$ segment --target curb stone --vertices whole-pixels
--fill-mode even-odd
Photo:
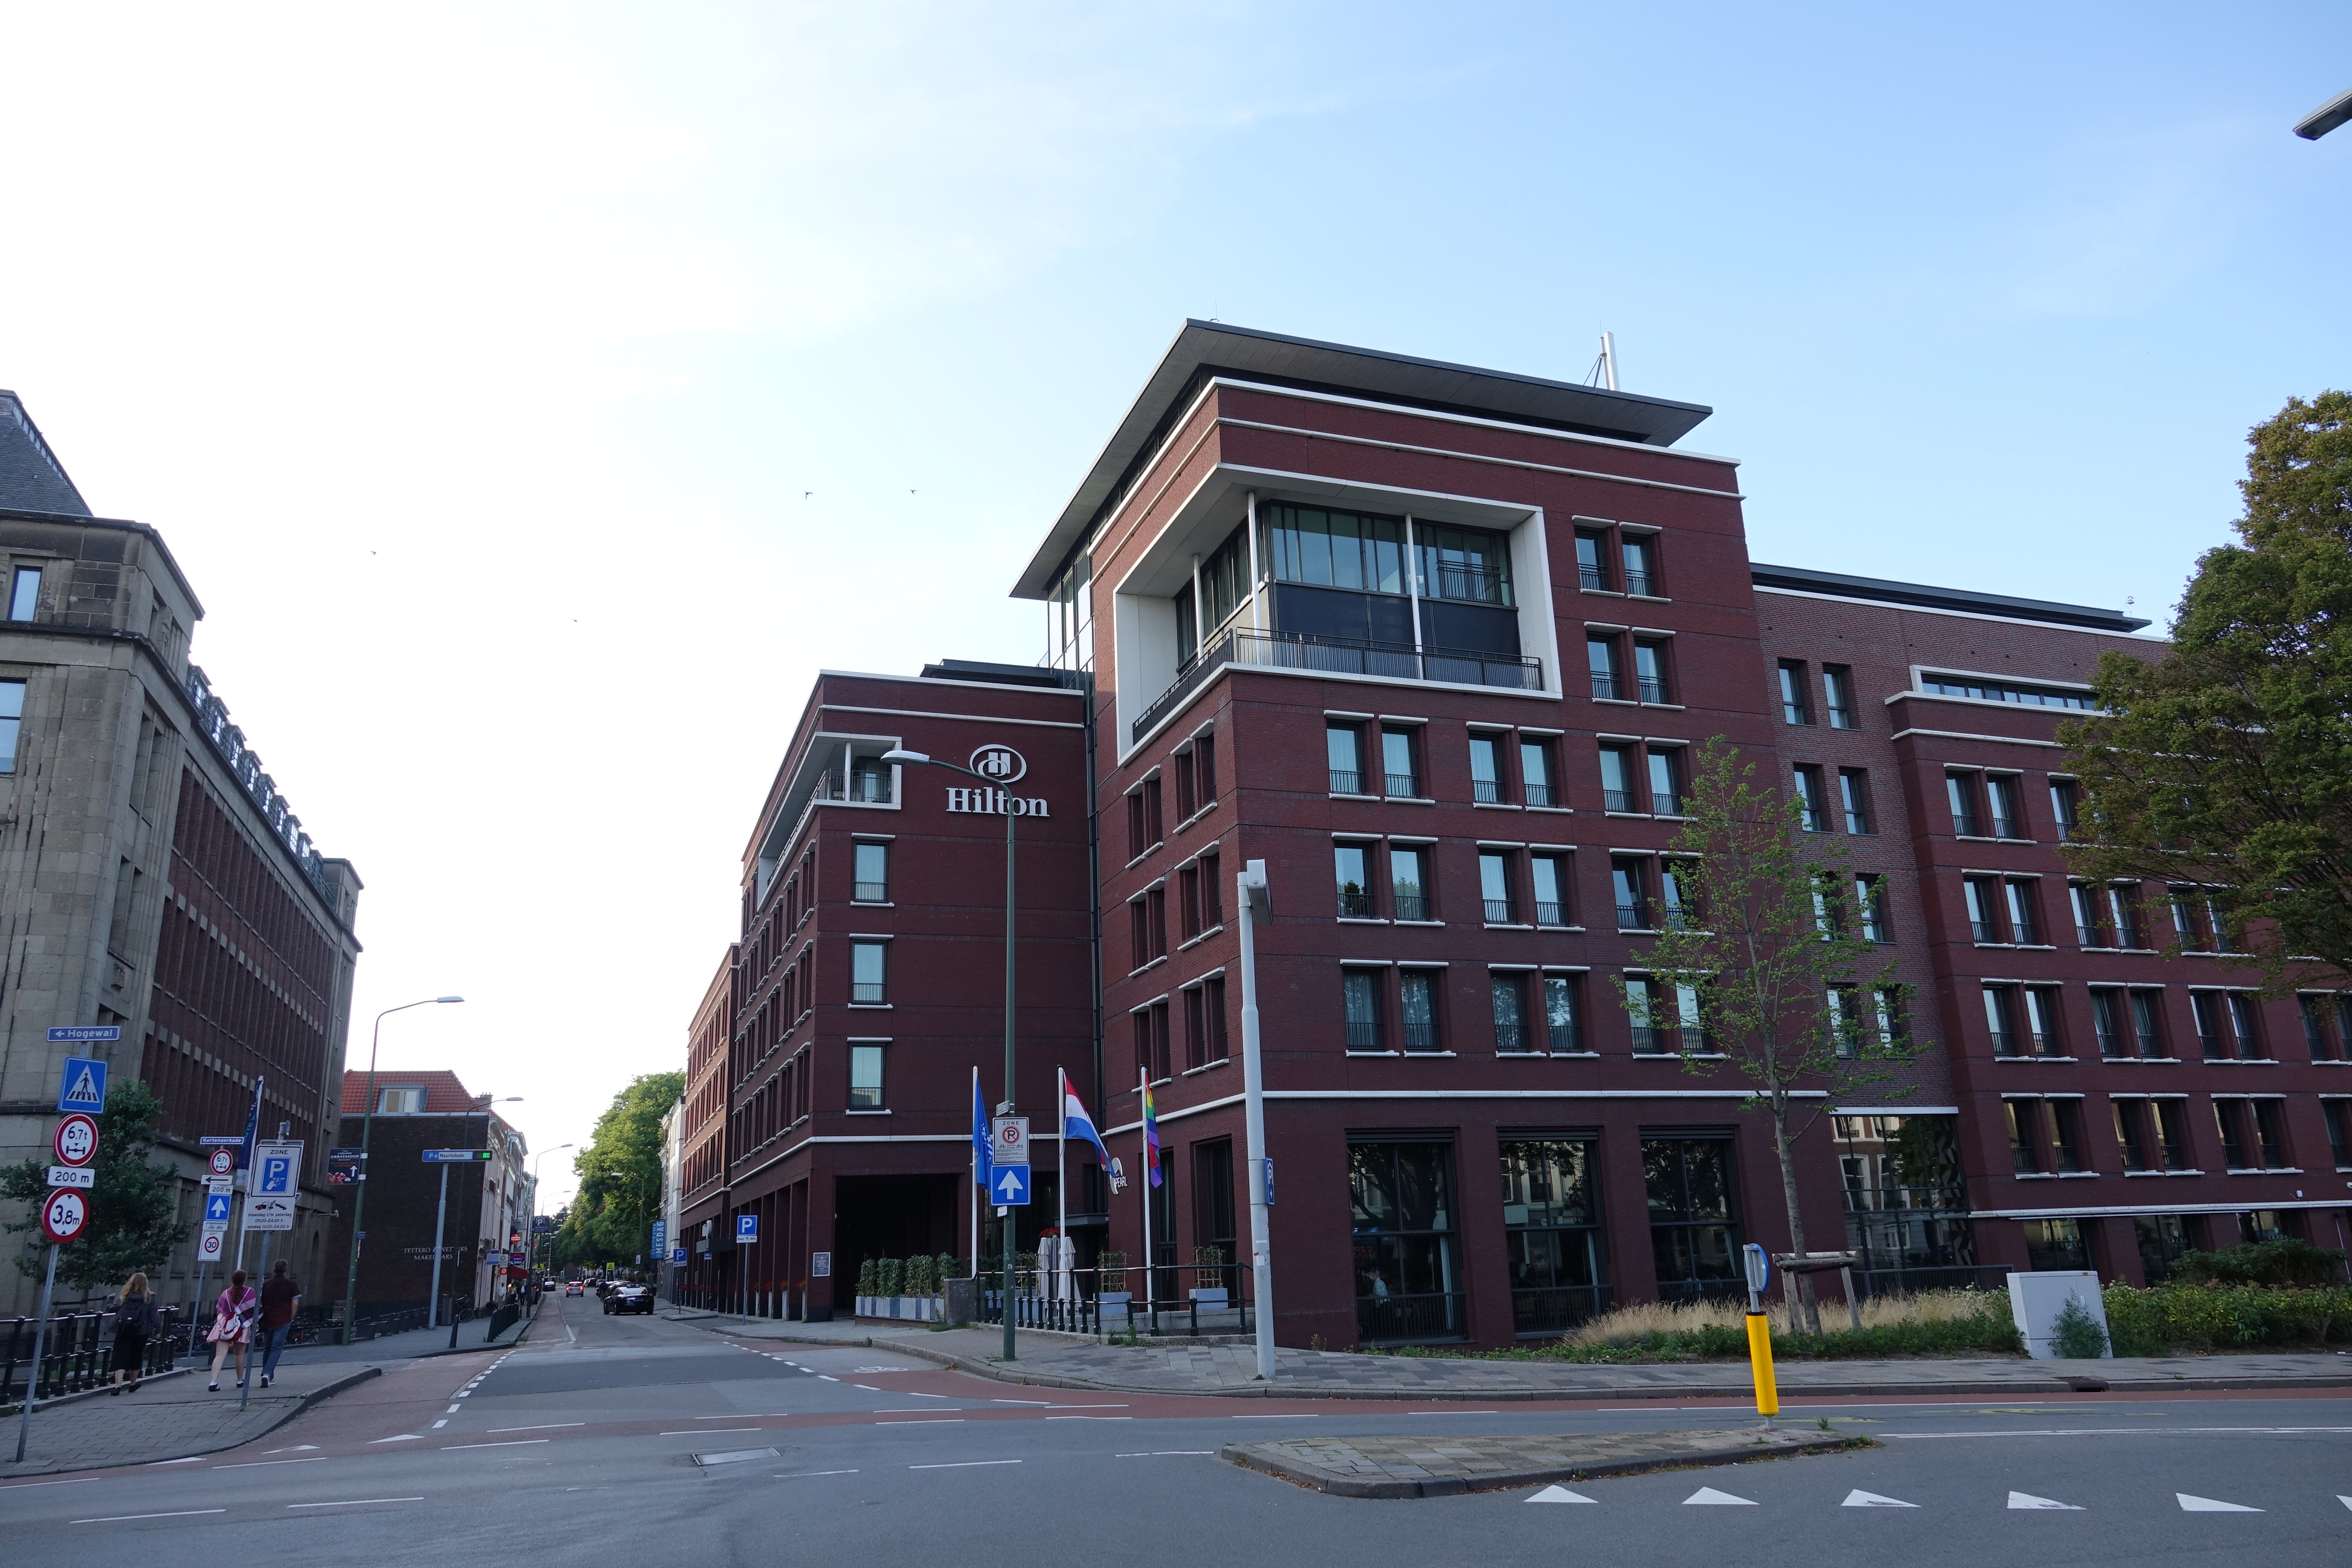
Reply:
[[[1724,1466],[1768,1458],[1834,1453],[1878,1447],[1873,1440],[1842,1434],[1807,1436],[1790,1434],[1786,1441],[1761,1442],[1756,1437],[1680,1452],[1663,1452],[1640,1457],[1530,1466],[1458,1476],[1364,1478],[1337,1474],[1281,1451],[1292,1446],[1280,1442],[1223,1445],[1217,1455],[1221,1460],[1333,1496],[1367,1500],[1402,1500],[1453,1496],[1475,1491],[1513,1489],[1545,1483],[1634,1474],[1661,1469]]]
[[[108,1392],[107,1386],[102,1385],[40,1401],[35,1405],[35,1415],[67,1405],[79,1403],[94,1397],[104,1396]],[[142,1384],[162,1381],[168,1377],[190,1374],[196,1369],[193,1366],[175,1366],[163,1372],[142,1374],[140,1380]],[[0,1407],[0,1418],[21,1418],[23,1407],[22,1401]]]

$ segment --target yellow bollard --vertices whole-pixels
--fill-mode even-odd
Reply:
[[[1778,1396],[1769,1337],[1769,1317],[1760,1311],[1752,1311],[1747,1315],[1746,1324],[1757,1405],[1759,1415],[1769,1417],[1778,1413]]]

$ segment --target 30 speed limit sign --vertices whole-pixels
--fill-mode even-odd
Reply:
[[[84,1230],[89,1221],[89,1206],[87,1197],[79,1190],[60,1188],[48,1193],[42,1210],[42,1223],[45,1235],[51,1242],[61,1245],[74,1241]]]
[[[198,1248],[200,1259],[206,1263],[220,1261],[224,1251],[224,1233],[207,1230],[200,1238]]]

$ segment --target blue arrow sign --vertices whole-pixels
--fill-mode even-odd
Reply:
[[[1024,1165],[994,1165],[991,1172],[992,1202],[1001,1206],[1017,1206],[1029,1205],[1031,1198],[1031,1166]]]
[[[57,1110],[61,1114],[78,1111],[98,1113],[104,1110],[108,1067],[104,1060],[68,1057],[63,1064]]]
[[[230,1194],[224,1193],[206,1195],[205,1219],[207,1223],[226,1223],[230,1219],[232,1202]]]

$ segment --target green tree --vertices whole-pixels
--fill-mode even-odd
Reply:
[[[662,1120],[683,1092],[684,1074],[674,1071],[640,1076],[619,1092],[599,1120],[588,1142],[574,1157],[573,1167],[581,1180],[578,1193],[556,1237],[557,1257],[565,1264],[625,1263],[647,1251],[651,1222],[659,1215],[662,1192]]]
[[[95,1185],[90,1194],[90,1221],[80,1237],[61,1250],[58,1278],[87,1295],[95,1289],[117,1288],[132,1271],[162,1269],[174,1247],[186,1238],[190,1226],[176,1219],[179,1176],[172,1166],[147,1163],[154,1146],[152,1131],[163,1104],[142,1081],[121,1081],[110,1089],[99,1121],[100,1142],[94,1160]],[[37,1156],[0,1170],[0,1197],[32,1205],[28,1217],[0,1227],[25,1237],[14,1263],[19,1272],[37,1279],[45,1271],[47,1242],[41,1235],[38,1205],[47,1193],[47,1157]]]
[[[1698,750],[1680,828],[1665,862],[1676,895],[1650,921],[1660,930],[1643,959],[1648,983],[1615,982],[1636,1025],[1679,1031],[1685,1071],[1703,1076],[1727,1071],[1747,1081],[1749,1107],[1769,1112],[1791,1244],[1800,1252],[1810,1250],[1797,1194],[1795,1147],[1828,1108],[1856,1087],[1886,1079],[1916,1052],[1902,1024],[1906,991],[1866,934],[1843,849],[1832,837],[1805,830],[1801,802],[1759,784],[1734,749],[1717,738]],[[1819,1332],[1819,1313],[1809,1276],[1800,1276],[1797,1292],[1808,1331]]]
[[[2204,553],[2175,614],[2172,647],[2159,658],[2105,654],[2094,682],[2102,711],[2061,727],[2084,787],[2083,836],[2069,850],[2086,876],[2205,887],[2235,944],[2250,952],[2273,984],[2283,984],[2290,958],[2315,958],[2352,978],[2352,394],[2326,391],[2311,403],[2293,398],[2277,416],[2252,430],[2238,542]]]

